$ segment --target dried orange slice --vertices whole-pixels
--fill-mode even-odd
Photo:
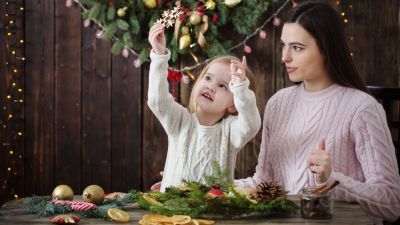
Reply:
[[[117,221],[118,222],[124,223],[129,222],[129,214],[126,212],[122,210],[115,208],[109,208],[107,212],[108,217],[109,217],[113,220]]]
[[[193,219],[192,222],[196,225],[211,225],[215,224],[215,221],[211,220],[194,219]]]
[[[161,206],[164,205],[152,197],[147,193],[145,193],[142,195],[145,200],[149,203],[155,205]]]

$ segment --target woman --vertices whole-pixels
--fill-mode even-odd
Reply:
[[[281,35],[282,53],[282,61],[286,67],[290,80],[298,84],[279,91],[268,101],[264,115],[262,143],[255,174],[249,178],[235,181],[236,186],[253,187],[265,180],[276,180],[282,183],[289,194],[300,194],[302,187],[325,184],[330,185],[336,180],[340,182],[335,189],[335,199],[356,202],[373,217],[375,223],[380,224],[384,220],[395,221],[400,215],[400,181],[394,148],[382,106],[372,97],[367,92],[366,86],[360,77],[351,57],[340,17],[332,7],[324,3],[312,2],[304,2],[293,9],[288,21],[284,24]]]

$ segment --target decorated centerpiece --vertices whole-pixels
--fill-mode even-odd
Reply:
[[[213,165],[216,175],[212,176],[205,176],[206,184],[202,184],[198,182],[188,181],[184,180],[184,186],[167,188],[165,193],[157,192],[148,192],[146,193],[136,192],[135,196],[139,204],[139,206],[156,213],[169,216],[176,215],[187,215],[195,218],[228,219],[255,216],[267,216],[276,215],[285,216],[295,212],[298,207],[291,201],[287,199],[283,187],[276,182],[263,182],[253,189],[247,189],[235,187],[232,182],[227,180],[227,172],[221,170],[214,161]]]

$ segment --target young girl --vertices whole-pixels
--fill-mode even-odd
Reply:
[[[216,58],[204,68],[193,87],[190,100],[189,110],[175,102],[168,90],[167,76],[168,62],[171,53],[165,46],[165,38],[161,24],[155,24],[151,29],[149,35],[149,41],[153,49],[150,55],[151,61],[148,94],[148,105],[163,126],[168,136],[168,151],[161,188],[161,192],[170,186],[178,186],[182,184],[182,179],[204,182],[203,175],[212,173],[211,161],[217,161],[222,169],[229,169],[229,178],[233,180],[236,155],[241,148],[256,135],[261,125],[261,119],[256,104],[255,94],[249,88],[250,83],[246,76],[249,72],[244,58],[242,63],[234,57],[228,56]]]

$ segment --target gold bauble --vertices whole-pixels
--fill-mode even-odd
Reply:
[[[74,195],[72,188],[67,185],[59,185],[53,190],[52,197],[53,199],[62,200],[72,200]]]
[[[126,14],[127,7],[124,7],[119,9],[118,8],[117,13],[118,17],[124,17]]]
[[[201,22],[201,18],[198,12],[192,12],[192,13],[189,18],[189,22],[193,25],[197,25]]]
[[[182,49],[186,49],[191,43],[191,39],[190,35],[186,34],[187,35],[182,35],[179,40],[179,47],[182,51]]]
[[[185,35],[189,34],[189,28],[185,26],[184,25],[181,29],[181,35]]]
[[[225,0],[224,4],[225,2],[225,6],[226,5],[231,8],[235,7],[237,5],[242,1],[240,0]]]
[[[86,187],[83,192],[82,195],[82,200],[85,202],[89,202],[97,205],[98,204],[102,203],[104,200],[105,195],[104,191],[100,186],[96,185],[91,185],[87,187]]]
[[[143,0],[144,5],[148,8],[150,9],[154,9],[157,5],[157,4],[156,0]]]
[[[207,0],[205,4],[205,7],[210,10],[214,10],[216,5],[216,3],[212,0]]]

